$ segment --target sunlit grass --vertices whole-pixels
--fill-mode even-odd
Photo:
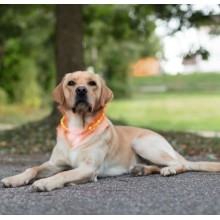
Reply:
[[[107,114],[113,119],[125,121],[127,124],[135,126],[141,126],[153,129],[183,131],[206,131],[204,130],[220,131],[220,94],[177,94],[166,93],[162,94],[148,94],[136,96],[131,99],[121,100],[114,100],[108,105]],[[26,107],[13,104],[15,105],[0,105],[0,123],[3,123],[17,125],[32,121],[38,120],[46,116],[50,113],[51,108],[35,109]]]
[[[166,130],[191,131],[205,130],[209,130],[220,131],[220,94],[172,94],[167,93],[163,94],[147,94],[141,97],[127,100],[115,100],[110,104],[109,104],[107,112],[110,117],[114,119],[126,121],[129,125],[142,126],[155,129]]]
[[[0,123],[5,124],[18,125],[23,124],[30,121],[35,121],[41,119],[46,116],[50,113],[51,109],[50,107],[35,109],[37,108],[28,107],[23,105],[15,104],[1,104],[0,107]]]
[[[157,86],[161,85],[165,87],[169,92],[200,92],[204,93],[211,92],[220,92],[220,74],[218,73],[193,73],[195,74],[183,75],[185,74],[171,75],[159,75],[144,77],[133,77],[132,80],[133,85],[137,88],[141,86]]]

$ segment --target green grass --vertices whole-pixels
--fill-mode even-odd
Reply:
[[[113,119],[123,121],[132,126],[141,126],[159,130],[186,131],[200,131],[207,130],[220,131],[220,94],[210,94],[192,93],[194,94],[186,93],[182,94],[170,93],[164,93],[162,94],[141,94],[132,99],[122,100],[114,100],[108,105],[107,114]],[[3,123],[16,125],[23,124],[30,121],[34,121],[44,117],[50,113],[50,108],[44,109],[38,109],[38,110],[17,105],[0,105],[0,123]]]
[[[203,131],[207,130],[220,131],[220,74],[214,73],[195,73],[197,74],[183,75],[179,74],[174,76],[170,75],[162,75],[146,77],[135,77],[131,79],[134,87],[134,94],[132,99],[126,100],[115,100],[109,105],[108,114],[111,118],[124,121],[130,125],[148,127],[154,129],[178,131]],[[150,86],[163,86],[167,88],[166,92],[160,93],[151,92],[144,93],[140,93],[141,88]]]
[[[52,109],[48,107],[46,108],[41,108],[37,109],[17,104],[1,104],[0,107],[0,123],[3,124],[20,125],[31,121],[35,121],[41,119],[49,114],[51,110]]]
[[[114,119],[126,121],[129,125],[142,126],[154,129],[166,130],[185,131],[195,131],[197,130],[202,131],[207,130],[220,131],[220,94],[201,94],[197,93],[189,94],[178,94],[166,93],[164,94],[148,94],[140,96],[135,99],[125,100],[115,100],[110,104],[109,104],[107,112],[110,117]]]
[[[155,86],[162,85],[166,87],[168,92],[200,92],[204,93],[211,92],[220,92],[220,74],[216,73],[196,73],[194,74],[186,75],[182,75],[180,74],[172,76],[173,75],[161,75],[146,77],[136,77],[132,78],[132,82],[136,89],[138,89],[138,87],[145,86]]]

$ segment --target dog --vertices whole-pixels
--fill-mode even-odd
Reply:
[[[114,126],[106,116],[105,112],[107,104],[112,100],[113,94],[99,75],[85,71],[78,71],[65,75],[61,83],[57,86],[53,92],[53,98],[59,105],[60,110],[63,116],[57,128],[57,143],[48,162],[43,163],[42,165],[27,169],[23,173],[3,179],[2,182],[4,187],[17,187],[33,183],[33,190],[38,191],[49,191],[63,187],[68,184],[76,184],[85,183],[91,181],[97,181],[97,177],[114,176],[130,173],[134,176],[142,176],[155,173],[159,173],[163,176],[168,176],[182,173],[186,171],[207,171],[216,172],[220,171],[220,163],[214,162],[190,162],[173,149],[171,145],[160,135],[150,130],[139,128],[124,126]]]

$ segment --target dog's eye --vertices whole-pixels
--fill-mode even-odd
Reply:
[[[88,84],[91,86],[96,86],[97,85],[95,81],[90,81]]]
[[[69,87],[70,86],[74,86],[76,83],[75,82],[71,80],[71,81],[68,82]]]

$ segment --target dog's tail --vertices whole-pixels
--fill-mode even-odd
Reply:
[[[220,172],[220,162],[198,162],[186,161],[185,167],[187,171],[199,171],[216,172]]]

